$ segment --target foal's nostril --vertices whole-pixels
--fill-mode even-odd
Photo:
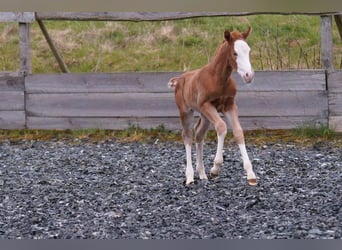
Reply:
[[[247,72],[243,75],[245,76],[243,77],[246,83],[251,83],[253,81],[254,77],[254,72]]]

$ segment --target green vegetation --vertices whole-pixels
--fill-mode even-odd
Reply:
[[[337,135],[334,130],[330,129],[329,127],[323,126],[316,127],[314,126],[302,126],[293,130],[294,135],[295,135],[302,138],[322,138],[328,140],[332,139],[337,136]]]
[[[253,32],[249,39],[249,43],[252,49],[252,64],[256,70],[316,69],[321,69],[320,34],[320,17],[293,15],[288,16],[276,15],[255,15],[243,17],[221,17],[197,18],[173,21],[143,22],[67,21],[48,21],[44,22],[52,38],[59,50],[71,72],[123,72],[146,71],[182,71],[200,67],[208,62],[221,40],[225,29],[234,29],[245,30],[250,24],[253,28]],[[16,23],[0,23],[0,71],[13,71],[18,70],[18,28]],[[39,28],[35,22],[32,26],[32,59],[33,73],[61,72],[51,52]],[[342,46],[336,26],[334,24],[334,42],[335,68],[341,68],[342,52]]]
[[[0,141],[7,140],[14,142],[24,140],[55,140],[53,139],[72,141],[76,143],[80,141],[85,142],[96,142],[108,140],[114,140],[124,142],[132,142],[155,143],[171,141],[182,143],[180,131],[173,131],[167,129],[162,125],[154,129],[145,129],[133,126],[123,130],[84,129],[78,130],[0,130]],[[322,143],[336,147],[342,148],[342,134],[337,133],[326,127],[315,128],[315,127],[304,126],[291,130],[259,130],[245,131],[245,135],[247,144],[261,145],[274,144],[278,143],[285,144],[289,143],[302,146],[313,145],[317,143]],[[215,131],[211,130],[208,132],[206,141],[216,141],[216,135]],[[235,144],[231,131],[226,138],[226,143],[231,143]]]
[[[166,129],[162,124],[156,128],[152,129],[145,129],[134,126],[130,126],[129,128],[122,130],[114,130],[94,129],[64,130],[28,130],[30,129],[22,130],[0,130],[0,141],[5,140],[15,141],[26,140],[50,140],[54,139],[73,140],[98,141],[113,139],[120,141],[131,142],[141,141],[144,142],[175,141],[182,140],[179,131],[173,131]]]

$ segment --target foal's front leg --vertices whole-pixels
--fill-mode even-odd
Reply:
[[[243,166],[247,174],[247,180],[249,184],[249,185],[253,186],[257,185],[256,177],[252,167],[252,165],[248,156],[245,144],[244,135],[243,131],[240,124],[238,117],[238,110],[236,104],[233,104],[232,108],[228,111],[224,113],[225,116],[228,121],[232,127],[234,138],[237,143],[239,147],[243,162]]]
[[[215,178],[217,177],[223,163],[223,152],[224,140],[227,132],[227,128],[226,124],[222,119],[216,109],[211,103],[208,102],[203,104],[200,110],[202,114],[203,115],[213,124],[217,133],[217,149],[216,154],[214,160],[214,166],[211,168],[210,173],[211,178]]]

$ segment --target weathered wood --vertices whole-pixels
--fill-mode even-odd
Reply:
[[[336,92],[334,93],[338,92],[342,93],[342,71],[336,71],[328,74],[328,87],[329,93]]]
[[[116,130],[125,129],[131,126],[137,126],[143,128],[155,128],[162,124],[165,124],[165,127],[169,129],[180,129],[179,117],[158,117],[154,118],[146,117],[135,117],[113,118],[97,118],[89,117],[85,118],[81,117],[74,117],[70,118],[60,117],[33,117],[29,116],[27,120],[28,128],[35,129],[87,129],[91,128],[108,129],[114,129]]]
[[[335,92],[333,93],[329,93],[329,114],[332,116],[342,116],[342,92],[339,93]]]
[[[342,132],[342,116],[329,116],[329,127],[335,131],[338,132]]]
[[[96,74],[92,73],[70,74],[34,74],[26,78],[26,89],[27,93],[86,93],[90,92],[95,93],[109,93],[146,92],[152,93],[167,92],[171,92],[174,90],[167,88],[167,83],[170,78],[182,74],[179,72],[170,72],[148,73],[110,73]],[[257,71],[254,83],[248,86],[242,82],[241,77],[234,73],[233,76],[237,83],[239,91],[310,91],[325,90],[326,88],[324,71],[320,70],[316,71]]]
[[[230,16],[244,16],[262,14],[275,14],[290,15],[294,14],[313,15],[320,15],[324,14],[329,15],[335,15],[341,12],[36,12],[36,18],[42,20],[72,20],[87,21],[91,20],[96,21],[148,21],[171,20],[201,17]]]
[[[332,72],[334,71],[334,67],[333,58],[334,58],[333,53],[333,43],[332,22],[332,16],[328,15],[323,15],[325,16],[321,16],[321,41],[322,61],[323,66],[327,71],[328,72]]]
[[[311,117],[311,116],[281,116],[277,117],[239,117],[240,122],[243,129],[245,130],[268,129],[292,129],[300,127],[307,126],[318,127],[327,125],[327,121],[326,117],[324,118],[319,118],[315,116]]]
[[[7,110],[5,111],[16,110],[24,110],[24,105],[25,107],[24,100],[25,102],[24,93],[24,79],[25,78],[21,77],[0,76],[0,110],[2,111]]]
[[[25,112],[23,111],[0,111],[0,128],[3,129],[24,129],[26,120],[25,117]]]
[[[177,111],[173,99],[173,95],[170,93],[160,93],[156,94],[148,93],[83,93],[75,93],[73,94],[28,94],[26,106],[30,116],[44,116],[51,117],[55,116],[70,117],[151,117],[178,116]]]
[[[0,110],[24,110],[24,92],[17,92],[11,91],[7,91],[5,92],[0,92]]]
[[[33,23],[35,20],[35,16],[34,12],[0,12],[0,22],[12,22],[29,23]]]
[[[30,40],[30,30],[31,24],[27,23],[19,23],[19,45],[20,69],[20,73],[25,76],[26,75],[31,74],[31,61]]]
[[[238,85],[238,91],[318,91],[322,91],[326,90],[325,77],[325,72],[322,70],[305,70],[301,71],[255,71],[255,78],[253,84],[249,85],[244,83],[241,78],[237,73],[234,73],[233,76],[235,80]]]
[[[41,20],[37,19],[37,21],[42,32],[50,48],[58,63],[61,69],[61,71],[65,73],[69,73],[69,71],[61,56],[53,42],[44,24]]]
[[[24,91],[24,77],[14,76],[16,77],[8,76],[0,76],[0,92],[5,91]],[[1,102],[1,98],[0,100]]]
[[[333,72],[328,74],[328,78],[327,80],[329,93],[328,91],[329,113],[329,127],[334,130],[338,132],[342,132],[342,71],[336,71],[338,72]]]
[[[159,117],[178,116],[178,111],[174,102],[173,93],[105,93],[76,93],[72,94],[28,94],[26,106],[30,116],[63,117]],[[325,117],[328,110],[326,92],[303,92],[299,91],[293,92],[279,91],[281,92],[240,92],[237,97],[237,102],[241,116],[301,116],[312,116]]]
[[[24,85],[24,77],[19,76],[15,74],[5,72],[0,74],[0,129],[20,129],[25,128],[25,121],[26,123],[24,108],[25,108]]]
[[[114,93],[139,92],[148,92],[152,93],[165,92],[171,92],[172,90],[167,87],[168,80],[172,77],[179,74],[178,72],[170,72],[166,73],[106,73],[96,74],[92,73],[70,74],[45,74],[39,75],[37,74],[26,77],[26,89],[28,93],[86,93],[90,92],[97,93],[105,93],[109,92]]]
[[[180,74],[180,72],[165,72],[151,73],[119,73],[97,74],[73,74],[31,75],[26,78],[26,85],[27,101],[26,106],[28,113],[28,127],[33,128],[94,128],[121,129],[136,124],[143,127],[155,127],[162,124],[171,129],[179,128],[178,111],[174,102],[173,90],[167,88],[167,83],[170,78]],[[286,72],[256,72],[255,82],[251,85],[243,84],[238,75],[233,74],[237,81],[239,90],[237,100],[241,119],[252,123],[244,122],[247,129],[260,127],[265,128],[292,128],[304,123],[327,123],[328,105],[324,71],[306,71],[300,72],[288,71]]]
[[[258,92],[240,92],[237,96],[237,104],[239,108],[239,116],[271,116],[275,117],[288,116],[308,116],[327,117],[328,111],[327,95],[326,92],[297,91],[293,92],[282,91],[276,92]]]
[[[17,77],[21,75],[17,72],[11,71],[2,71],[1,70],[0,75],[1,78],[6,77]]]

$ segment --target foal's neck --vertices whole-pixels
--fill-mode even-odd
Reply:
[[[218,47],[214,56],[208,65],[210,69],[218,78],[221,84],[223,84],[227,82],[232,73],[233,69],[233,68],[229,60],[230,60],[228,43],[224,42]]]

